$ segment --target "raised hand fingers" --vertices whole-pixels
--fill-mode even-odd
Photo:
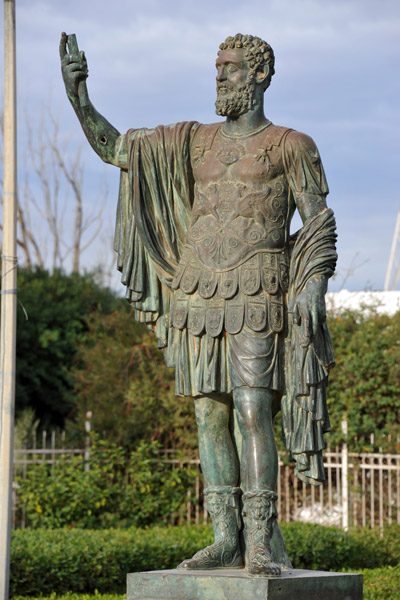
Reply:
[[[71,63],[75,63],[84,67],[87,68],[87,63],[86,58],[83,51],[78,54],[73,54],[65,53],[61,60],[62,64],[63,65],[67,65]]]
[[[60,41],[59,48],[60,59],[63,60],[67,53],[67,47],[66,49],[67,41],[67,36],[65,32],[62,32]]]

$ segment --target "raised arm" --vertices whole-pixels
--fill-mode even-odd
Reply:
[[[120,132],[101,115],[97,111],[89,99],[86,81],[88,74],[88,67],[84,51],[79,51],[75,35],[67,35],[62,32],[60,43],[60,54],[62,73],[67,95],[73,107],[85,134],[91,146],[103,161],[122,168],[126,166],[121,159],[118,152],[121,140]]]

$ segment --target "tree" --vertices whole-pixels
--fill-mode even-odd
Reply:
[[[75,391],[77,412],[73,415],[75,424],[69,423],[69,429],[82,428],[86,411],[92,411],[92,428],[105,438],[127,446],[135,446],[141,438],[150,441],[158,439],[167,448],[196,448],[197,442],[193,403],[190,398],[174,397],[174,371],[165,365],[163,354],[158,348],[154,334],[135,321],[131,310],[126,302],[111,314],[106,315],[96,312],[91,315],[87,340],[81,344],[77,360],[71,373],[76,383]]]
[[[359,312],[347,311],[337,314],[328,321],[335,351],[336,365],[331,373],[328,391],[328,407],[332,422],[332,432],[329,436],[331,445],[342,441],[341,424],[342,415],[347,417],[349,431],[348,442],[352,450],[366,450],[381,447],[385,450],[398,451],[398,441],[400,434],[400,422],[399,418],[400,396],[400,311],[391,317],[378,314],[374,307]],[[375,443],[371,443],[371,434],[374,434]]]
[[[27,321],[21,308],[18,312],[17,343],[16,400],[17,416],[24,408],[33,408],[42,425],[63,427],[65,419],[74,411],[74,381],[70,372],[75,359],[79,344],[87,340],[88,330],[87,319],[89,314],[95,311],[99,314],[107,314],[114,310],[120,302],[115,293],[98,285],[94,274],[80,275],[76,273],[68,275],[57,269],[51,274],[44,269],[37,267],[33,269],[19,268],[18,277],[19,297],[28,314]]]
[[[71,374],[76,382],[76,428],[82,428],[86,411],[93,411],[93,428],[102,435],[124,445],[136,445],[139,439],[158,440],[168,448],[196,448],[195,420],[190,399],[175,397],[173,371],[165,366],[162,353],[158,349],[153,334],[135,322],[128,306],[122,305],[113,314],[93,314],[90,319],[86,343],[82,343]],[[351,450],[371,449],[371,433],[375,434],[375,446],[394,451],[400,434],[399,408],[400,404],[400,312],[392,317],[377,314],[373,309],[362,312],[347,311],[328,319],[336,355],[336,366],[331,372],[328,390],[328,405],[333,431],[327,436],[331,445],[342,442],[341,422],[343,415],[347,416],[349,428],[348,443]],[[275,435],[280,438],[278,415]]]

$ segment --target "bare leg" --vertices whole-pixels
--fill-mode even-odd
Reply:
[[[229,426],[230,414],[232,402],[229,396],[216,394],[212,396],[202,396],[195,399],[195,409],[198,432],[200,460],[206,486],[237,486],[239,479],[239,468],[237,455],[233,444],[231,432]]]
[[[278,576],[282,573],[279,565],[272,560],[271,540],[277,515],[275,502],[277,497],[274,491],[276,486],[278,467],[278,459],[272,424],[272,407],[273,395],[270,391],[260,388],[250,388],[242,387],[234,390],[233,396],[235,409],[237,410],[238,423],[242,438],[241,465],[241,486],[244,492],[243,497],[243,506],[244,534],[246,550],[246,565],[251,575]]]
[[[239,540],[240,520],[240,500],[241,490],[237,486],[239,475],[238,461],[229,425],[232,402],[231,397],[220,395],[207,397],[200,397],[195,400],[196,419],[198,428],[200,459],[206,485],[205,496],[207,508],[212,520],[214,533],[214,544],[198,551],[191,559],[184,560],[178,567],[188,569],[220,569],[243,568],[243,562]]]
[[[266,389],[241,387],[235,389],[233,393],[234,405],[237,412],[238,423],[242,437],[241,468],[241,486],[244,492],[256,489],[264,489],[275,490],[278,470],[278,458],[275,440],[273,431],[272,410],[273,393]]]

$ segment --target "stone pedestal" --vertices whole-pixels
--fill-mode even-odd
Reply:
[[[170,570],[132,573],[127,575],[127,600],[362,600],[362,575],[293,569],[283,571],[281,577],[277,578],[258,577],[250,576],[244,568],[237,570],[216,570],[200,571]]]

